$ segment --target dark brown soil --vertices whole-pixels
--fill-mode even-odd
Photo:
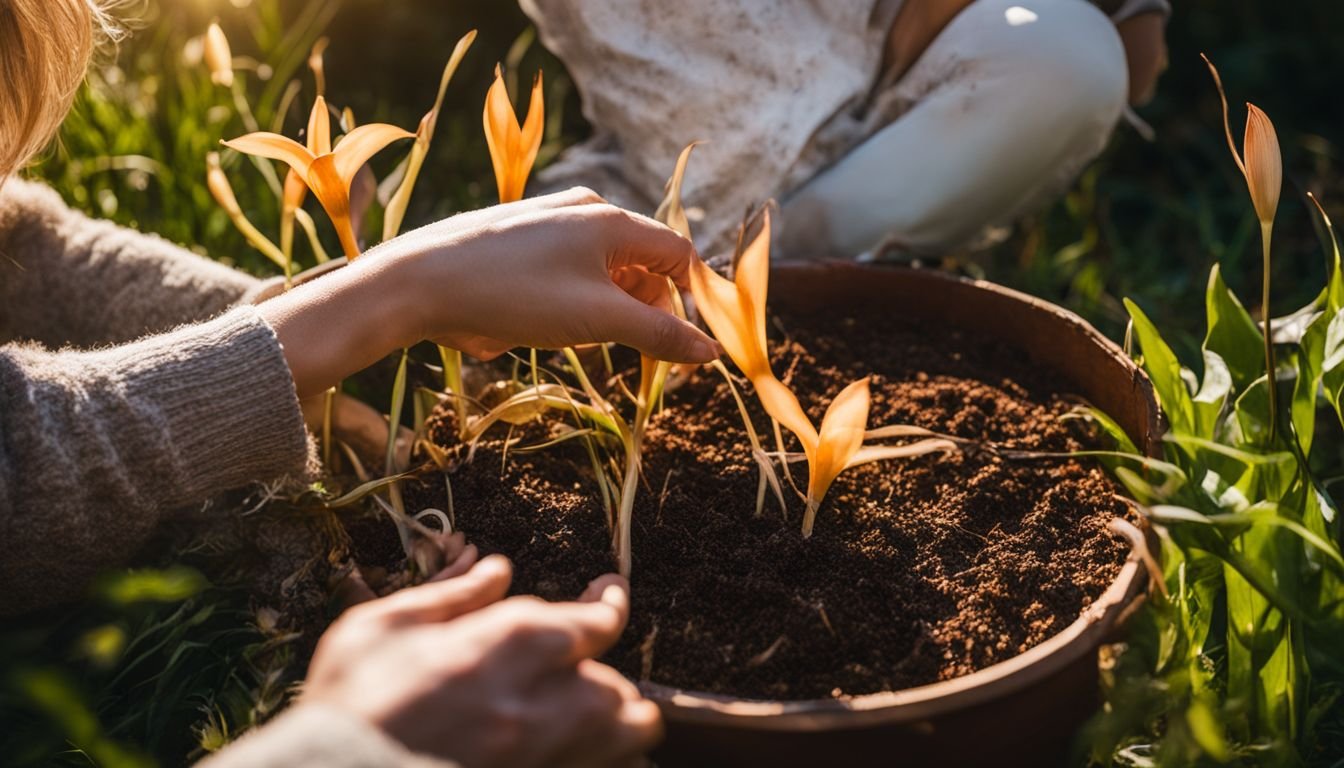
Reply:
[[[801,501],[790,494],[787,520],[772,498],[761,517],[753,517],[758,477],[736,407],[719,374],[704,368],[673,394],[648,433],[645,472],[633,524],[633,613],[625,637],[606,659],[632,677],[701,691],[780,699],[854,695],[910,687],[964,675],[1020,653],[1071,624],[1118,574],[1126,548],[1106,530],[1109,520],[1126,512],[1100,468],[1071,460],[1006,460],[984,450],[863,466],[842,476],[830,492],[810,540],[800,536]],[[1077,423],[1057,420],[1073,404],[1052,376],[1035,368],[1016,351],[953,331],[913,327],[892,331],[890,318],[791,317],[777,327],[774,369],[800,393],[816,421],[841,386],[872,374],[872,426],[904,423],[1016,449],[1058,452],[1082,448],[1088,437]],[[457,525],[485,552],[502,552],[516,563],[515,591],[556,599],[572,599],[589,580],[614,568],[606,520],[586,452],[575,442],[539,453],[500,455],[503,430],[451,477]],[[410,508],[446,507],[443,479],[436,473],[406,490]],[[439,442],[451,444],[451,416],[444,414],[433,431]],[[376,543],[356,544],[373,555]],[[805,467],[793,469],[803,483]]]

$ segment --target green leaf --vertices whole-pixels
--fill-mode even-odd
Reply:
[[[1327,400],[1335,409],[1338,416],[1344,421],[1344,413],[1341,409],[1341,393],[1344,389],[1344,308],[1332,315],[1328,324],[1322,353],[1321,380]]]
[[[1218,354],[1226,363],[1235,392],[1240,392],[1264,374],[1264,338],[1258,326],[1221,278],[1220,268],[1216,264],[1211,271],[1206,294],[1206,307],[1208,327],[1203,348]]]
[[[1142,455],[1124,429],[1111,417],[1099,409],[1092,407],[1081,407],[1063,417],[1065,419],[1084,419],[1096,423],[1103,433],[1114,441],[1116,451],[1126,454]]]
[[[1310,323],[1300,339],[1298,348],[1292,361],[1297,372],[1292,395],[1290,418],[1301,451],[1304,456],[1309,456],[1314,442],[1318,397],[1322,381],[1325,344],[1331,317],[1322,312]]]
[[[1231,756],[1224,733],[1223,726],[1218,717],[1207,702],[1202,698],[1193,702],[1186,712],[1185,720],[1196,743],[1211,757],[1219,761],[1226,761]]]
[[[1160,402],[1174,430],[1187,433],[1193,431],[1193,406],[1189,391],[1181,376],[1181,366],[1177,357],[1149,319],[1133,301],[1125,298],[1124,303],[1133,321],[1133,327],[1143,355],[1143,366],[1152,381]]]
[[[1195,435],[1214,437],[1219,420],[1234,385],[1228,366],[1220,355],[1212,350],[1206,348],[1203,352],[1205,367],[1203,380],[1193,400],[1193,406]]]
[[[182,601],[197,595],[209,586],[209,582],[199,571],[185,566],[176,566],[161,570],[133,570],[109,577],[99,585],[98,592],[107,601],[120,605],[148,602],[170,603]]]

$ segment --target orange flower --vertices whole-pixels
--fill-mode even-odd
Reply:
[[[335,226],[346,256],[351,260],[357,259],[360,251],[351,220],[350,205],[350,189],[357,175],[370,158],[397,140],[413,138],[414,134],[394,126],[383,124],[369,124],[354,129],[344,136],[336,148],[332,148],[329,114],[325,98],[318,96],[309,121],[307,147],[282,135],[264,132],[250,134],[222,144],[239,152],[285,162],[320,202]],[[299,185],[287,183],[284,204],[291,210],[296,207],[295,200],[301,201],[303,193]]]
[[[496,66],[494,82],[488,92],[483,117],[485,132],[494,169],[501,203],[513,202],[522,199],[527,181],[539,151],[544,125],[543,75],[538,72],[533,85],[529,109],[525,123],[521,127],[509,98],[500,67]]]
[[[1248,113],[1242,152],[1237,150],[1231,130],[1227,98],[1217,69],[1206,55],[1201,54],[1213,77],[1222,105],[1226,141],[1236,164],[1245,177],[1257,215],[1262,227],[1272,226],[1280,199],[1282,184],[1282,159],[1276,132],[1272,123],[1266,114],[1253,104],[1247,103]]]
[[[232,86],[234,79],[233,59],[229,42],[220,25],[216,21],[211,23],[207,31],[204,44],[204,58],[211,75],[211,79],[214,84],[226,87]]]
[[[834,480],[855,463],[864,439],[870,404],[868,380],[863,379],[848,386],[830,404],[818,432],[803,410],[795,394],[775,377],[770,366],[766,343],[765,309],[768,286],[771,224],[768,208],[764,213],[761,232],[743,251],[731,282],[697,259],[691,269],[691,286],[698,310],[727,353],[752,383],[766,412],[800,439],[809,465],[809,479],[803,535],[810,537],[817,510]]]
[[[1248,115],[1243,147],[1246,179],[1257,214],[1262,223],[1272,222],[1275,217],[1280,198],[1282,185],[1282,159],[1278,140],[1273,124],[1264,112],[1252,104],[1247,103]]]

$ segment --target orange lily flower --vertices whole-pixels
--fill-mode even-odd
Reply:
[[[319,95],[310,116],[307,146],[281,135],[265,132],[249,134],[222,144],[243,153],[285,162],[315,195],[334,224],[346,256],[352,261],[359,256],[360,250],[352,223],[350,209],[350,189],[358,173],[373,156],[397,140],[413,138],[414,134],[394,126],[383,124],[369,124],[354,129],[345,135],[337,147],[332,148],[329,113],[325,99]],[[287,184],[286,205],[292,200],[291,195],[302,200],[296,186]]]
[[[494,82],[488,92],[483,117],[485,131],[495,173],[501,203],[513,202],[522,199],[527,181],[539,151],[544,127],[544,102],[542,73],[538,72],[533,85],[526,123],[520,126],[503,80],[501,68],[497,65]]]
[[[732,282],[722,277],[702,261],[696,259],[691,270],[691,287],[699,311],[729,356],[752,383],[763,406],[769,415],[797,436],[802,445],[809,464],[809,481],[803,535],[810,536],[816,512],[831,484],[850,464],[862,445],[870,403],[867,379],[854,383],[841,392],[831,404],[818,431],[804,412],[795,394],[776,378],[770,366],[766,343],[765,305],[768,287],[771,222],[768,208],[764,213],[761,233],[742,251]]]
[[[1267,115],[1253,104],[1247,103],[1248,113],[1242,152],[1238,152],[1231,131],[1227,98],[1218,71],[1209,58],[1201,54],[1212,75],[1221,100],[1226,139],[1235,163],[1244,176],[1261,228],[1263,271],[1261,304],[1264,320],[1264,340],[1266,373],[1271,394],[1268,399],[1270,419],[1269,438],[1272,442],[1278,426],[1278,398],[1273,394],[1276,387],[1276,357],[1273,341],[1272,315],[1270,306],[1271,244],[1274,221],[1280,200],[1282,185],[1282,157],[1275,129]]]

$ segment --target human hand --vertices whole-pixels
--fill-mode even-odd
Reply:
[[[612,574],[593,581],[578,602],[553,604],[526,597],[505,598],[512,572],[506,559],[494,555],[482,560],[461,576],[409,589],[350,609],[322,637],[312,661],[300,704],[311,702],[339,708],[374,724],[413,750],[458,761],[467,768],[629,765],[662,737],[658,707],[640,697],[636,687],[611,668],[592,660],[616,642],[629,615],[627,582]]]
[[[717,356],[718,345],[694,326],[668,313],[669,281],[685,289],[693,246],[673,231],[645,217],[606,204],[582,189],[565,194],[588,198],[582,203],[531,210],[501,217],[465,232],[451,220],[425,227],[387,246],[388,254],[402,262],[422,296],[416,303],[422,336],[487,360],[515,346],[554,348],[613,340],[671,362],[705,362]],[[471,291],[451,290],[452,285],[470,285]]]
[[[718,345],[700,330],[662,309],[668,278],[684,289],[693,246],[671,230],[651,220],[607,205],[589,190],[576,190],[460,215],[410,233],[374,249],[353,264],[259,305],[279,337],[301,398],[315,394],[395,350],[429,339],[483,358],[495,357],[513,346],[558,347],[614,341],[671,362],[706,362],[718,356]]]
[[[1155,92],[1158,79],[1168,64],[1168,53],[1165,38],[1166,17],[1157,11],[1135,15],[1118,23],[1117,30],[1125,49],[1129,73],[1129,102],[1138,107],[1151,100]]]

